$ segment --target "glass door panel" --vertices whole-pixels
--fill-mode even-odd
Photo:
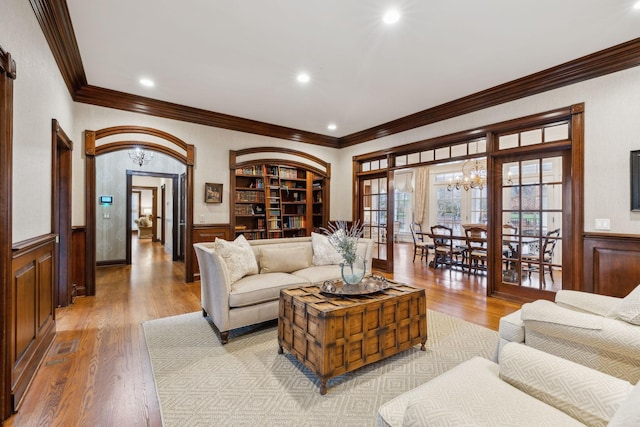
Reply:
[[[501,265],[502,273],[498,280],[499,284],[498,289],[502,292],[518,294],[517,288],[526,288],[554,292],[562,288],[562,243],[563,205],[563,174],[563,153],[547,157],[504,162],[501,166],[503,180],[500,197],[502,250]]]
[[[387,179],[385,174],[384,176],[359,180],[362,197],[361,203],[362,211],[361,216],[364,226],[364,237],[373,239],[373,256],[374,260],[387,261]]]

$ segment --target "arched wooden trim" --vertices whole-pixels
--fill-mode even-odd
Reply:
[[[163,145],[141,141],[136,141],[120,141],[99,146],[95,148],[95,155],[99,155],[134,148],[139,148],[157,151],[172,157],[184,164],[187,164],[187,157]]]
[[[245,155],[263,153],[279,153],[291,155],[301,157],[320,165],[326,169],[329,164],[323,160],[310,154],[306,152],[285,148],[276,147],[254,147],[256,148],[251,148],[234,151],[231,152],[235,154],[235,158],[237,158]],[[232,168],[236,166],[235,163],[230,165]],[[283,161],[279,159],[278,162],[283,164]],[[261,160],[263,162],[265,161]]]
[[[86,191],[85,204],[85,222],[87,226],[86,234],[87,238],[85,268],[87,295],[95,295],[96,251],[96,232],[95,228],[96,208],[96,156],[114,151],[137,147],[145,148],[158,151],[170,156],[184,164],[186,168],[186,225],[185,248],[185,282],[193,282],[193,251],[188,249],[192,247],[193,233],[193,192],[193,169],[195,158],[195,152],[194,145],[186,143],[180,139],[166,132],[156,129],[138,126],[117,126],[102,129],[97,131],[85,130],[85,187]],[[149,135],[161,138],[173,144],[186,151],[186,156],[179,153],[165,146],[149,142],[135,141],[119,141],[106,144],[96,147],[96,140],[109,136],[133,133]]]
[[[142,134],[154,136],[171,142],[186,151],[188,146],[188,144],[179,138],[171,134],[157,129],[139,126],[127,125],[125,126],[118,126],[106,128],[96,131],[96,140],[110,136],[120,134],[130,134],[128,133]]]

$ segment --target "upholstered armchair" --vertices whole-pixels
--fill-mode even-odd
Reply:
[[[556,292],[555,302],[540,300],[523,305],[521,309],[501,319],[499,329],[500,339],[499,348],[508,342],[520,342],[543,351],[565,358],[635,384],[640,380],[640,285],[625,298],[617,298],[595,294],[566,290]]]
[[[424,426],[575,426],[596,426],[623,427],[640,425],[640,384],[634,386],[628,382],[556,356],[517,343],[508,343],[501,350],[499,365],[481,357],[473,358],[449,370],[435,378],[386,402],[379,408],[376,421],[377,427]]]

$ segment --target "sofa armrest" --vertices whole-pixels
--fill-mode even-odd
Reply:
[[[556,292],[555,302],[559,305],[573,310],[596,314],[602,316],[606,316],[614,306],[620,303],[621,299],[614,297],[584,292],[568,290],[560,290]]]
[[[587,425],[606,425],[634,389],[630,383],[581,365],[521,344],[510,343],[504,346],[500,355],[499,374],[501,379],[531,396],[565,413]]]
[[[207,313],[221,332],[229,331],[229,297],[231,290],[230,278],[227,269],[221,256],[217,254],[210,244],[204,243],[193,244],[197,256],[200,270],[201,290],[201,303],[202,307]]]

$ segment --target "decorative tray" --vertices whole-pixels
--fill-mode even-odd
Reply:
[[[393,286],[383,275],[374,275],[376,274],[363,278],[359,284],[350,285],[339,279],[326,281],[321,285],[321,292],[326,294],[342,296],[349,296],[366,295],[375,293]]]

